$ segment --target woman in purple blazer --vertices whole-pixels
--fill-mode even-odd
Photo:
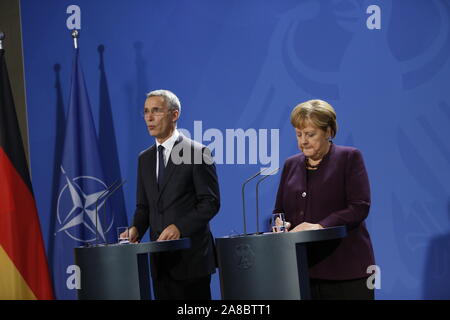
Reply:
[[[339,226],[346,226],[348,234],[344,239],[315,245],[310,248],[310,267],[309,271],[312,295],[312,299],[374,299],[374,291],[367,286],[367,267],[375,265],[372,244],[364,221],[370,210],[370,189],[368,177],[361,152],[356,148],[334,145],[331,140],[337,133],[336,114],[332,106],[321,100],[310,100],[295,107],[291,114],[291,122],[295,129],[299,148],[302,152],[287,159],[284,166],[278,191],[274,213],[283,212],[287,221],[293,226],[291,232],[295,232]]]

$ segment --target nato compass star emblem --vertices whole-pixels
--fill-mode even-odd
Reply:
[[[70,179],[61,165],[61,170],[64,176],[66,183],[59,194],[57,204],[57,214],[58,228],[57,233],[62,232],[74,240],[86,243],[96,241],[98,239],[106,243],[106,235],[112,227],[114,221],[113,217],[109,217],[110,223],[103,221],[108,218],[100,214],[100,210],[104,205],[110,191],[105,191],[108,189],[106,184],[98,178],[90,176],[81,176]],[[96,205],[97,207],[98,217],[96,214]],[[107,226],[102,225],[102,221]]]

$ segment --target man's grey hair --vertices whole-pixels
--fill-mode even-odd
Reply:
[[[178,110],[180,114],[181,112],[181,104],[177,96],[172,92],[168,90],[165,90],[161,89],[159,90],[155,90],[148,93],[147,94],[147,98],[149,98],[153,96],[158,96],[163,97],[163,98],[167,105],[170,110]]]

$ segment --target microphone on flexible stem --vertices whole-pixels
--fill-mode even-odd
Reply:
[[[107,195],[104,200],[105,201],[104,216],[106,216],[106,200],[111,196],[120,188],[128,181],[124,180],[108,194]],[[106,244],[108,244],[107,238],[104,240],[106,240]]]
[[[280,168],[277,168],[260,179],[258,181],[256,185],[256,220],[257,230],[257,234],[259,234],[259,186],[262,181],[266,179],[270,176],[274,175]]]
[[[98,241],[98,203],[101,198],[113,188],[116,186],[119,180],[116,180],[115,182],[105,189],[103,193],[96,199],[95,214],[95,222],[96,236],[96,240],[95,242],[97,245]]]
[[[245,185],[252,180],[261,174],[269,168],[264,168],[264,169],[255,174],[244,182],[242,186],[242,194],[243,212],[243,216],[244,230],[244,234],[247,235],[246,228],[246,222],[245,203],[245,195],[244,193]]]

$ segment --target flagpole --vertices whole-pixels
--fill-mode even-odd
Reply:
[[[5,38],[5,33],[0,31],[0,50],[3,49],[3,41]]]
[[[78,47],[77,40],[79,37],[79,32],[75,29],[73,30],[72,30],[71,34],[74,41],[74,48],[77,49]]]

